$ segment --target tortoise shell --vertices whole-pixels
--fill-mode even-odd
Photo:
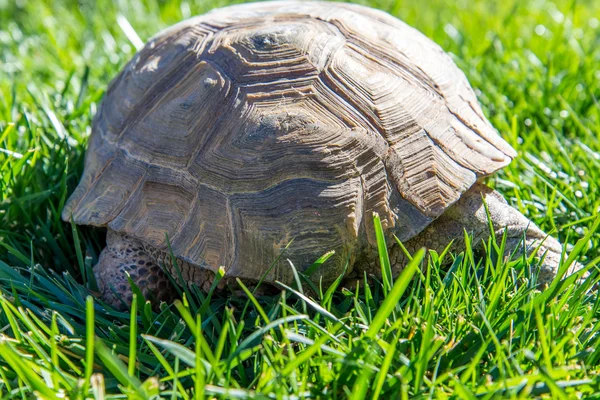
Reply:
[[[214,270],[224,265],[228,275],[257,279],[282,251],[301,270],[332,248],[342,259],[353,259],[376,241],[371,216],[378,212],[386,231],[406,240],[417,234],[455,202],[478,179],[508,164],[516,153],[487,121],[464,74],[441,48],[419,32],[385,13],[361,6],[337,3],[284,1],[247,4],[222,8],[180,23],[154,36],[112,82],[94,119],[82,180],[66,205],[62,218],[81,224],[107,227],[130,235],[162,250],[170,246],[175,256],[194,265]],[[274,279],[288,274],[282,266],[272,272]]]

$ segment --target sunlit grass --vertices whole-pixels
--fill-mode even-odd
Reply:
[[[0,1],[0,291],[0,391],[5,398],[38,395],[46,398],[115,395],[145,398],[161,393],[164,398],[286,398],[319,397],[323,398],[508,397],[599,395],[599,303],[593,287],[600,234],[596,232],[600,181],[600,2],[502,1],[373,1],[370,5],[392,12],[442,45],[466,73],[491,121],[520,154],[516,161],[489,180],[520,211],[573,248],[573,254],[593,272],[586,282],[577,286],[573,278],[554,283],[544,293],[535,289],[530,270],[520,259],[508,262],[474,256],[468,240],[464,252],[442,255],[451,265],[442,269],[441,255],[427,252],[414,255],[414,264],[395,282],[304,293],[298,285],[284,289],[280,295],[242,298],[215,293],[208,296],[190,288],[182,301],[155,311],[140,298],[132,313],[115,311],[88,297],[95,286],[90,272],[103,245],[104,233],[60,222],[60,210],[79,179],[90,123],[108,82],[134,53],[137,46],[165,26],[228,2],[126,1]]]

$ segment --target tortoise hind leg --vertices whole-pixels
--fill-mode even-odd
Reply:
[[[107,235],[107,246],[101,253],[97,264],[94,268],[94,274],[100,290],[102,300],[116,308],[122,310],[126,309],[131,303],[133,294],[126,273],[128,273],[132,280],[140,289],[146,299],[154,299],[158,301],[172,301],[176,292],[168,278],[157,264],[155,259],[144,250],[141,243],[126,235],[115,232],[109,229]]]
[[[487,206],[494,231],[497,237],[502,237],[505,230],[507,231],[506,256],[513,252],[522,253],[524,248],[529,256],[538,248],[537,256],[544,257],[538,276],[538,283],[549,283],[556,276],[561,258],[562,246],[556,239],[546,234],[517,210],[511,207],[499,193],[482,184],[475,184],[469,191],[465,192],[459,201],[452,206],[439,218],[418,235],[404,244],[411,253],[423,246],[441,252],[452,241],[451,251],[459,251],[464,248],[464,231],[472,235],[474,245],[480,249],[490,236],[490,228],[484,202]],[[399,273],[406,261],[399,247],[395,246],[391,248],[392,257],[396,258],[395,274]],[[570,274],[582,266],[576,263],[571,267]]]

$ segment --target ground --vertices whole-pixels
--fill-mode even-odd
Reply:
[[[547,397],[599,396],[600,303],[592,287],[599,278],[595,266],[599,256],[600,160],[600,3],[593,1],[455,1],[447,0],[362,2],[396,15],[425,33],[450,53],[474,86],[486,114],[508,142],[520,152],[517,160],[487,182],[503,193],[510,203],[546,230],[570,245],[571,258],[579,260],[593,272],[585,282],[577,284],[574,278],[558,280],[541,292],[528,266],[537,260],[500,260],[502,237],[489,244],[488,256],[473,255],[469,241],[459,254],[416,253],[412,264],[399,279],[356,289],[330,287],[309,296],[291,287],[276,296],[228,296],[185,289],[185,300],[155,311],[139,297],[132,313],[116,311],[87,296],[97,287],[90,271],[103,245],[104,233],[60,222],[60,210],[79,179],[90,123],[109,81],[143,42],[160,29],[182,19],[228,3],[223,1],[49,1],[0,0],[0,319],[0,391],[3,397],[116,397],[147,398],[158,395],[174,398],[288,398]],[[441,269],[441,258],[451,260],[450,270]],[[383,272],[388,269],[384,250],[381,254]]]

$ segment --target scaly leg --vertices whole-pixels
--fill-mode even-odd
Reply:
[[[98,263],[93,270],[103,300],[118,309],[126,309],[131,303],[133,295],[126,274],[127,272],[135,284],[139,287],[146,298],[161,301],[171,301],[176,294],[169,279],[157,264],[155,259],[145,251],[142,244],[130,237],[113,231],[109,229],[107,235],[107,245],[100,255]]]
[[[541,231],[537,226],[518,211],[508,204],[501,194],[482,184],[476,184],[439,218],[418,235],[404,244],[411,253],[422,247],[433,249],[439,252],[443,251],[450,242],[454,241],[451,250],[458,251],[464,247],[464,230],[473,236],[473,242],[475,246],[479,246],[490,237],[490,229],[483,201],[486,202],[496,237],[502,237],[505,228],[507,232],[506,256],[514,251],[522,252],[524,235],[526,249],[528,256],[539,247],[538,256],[545,256],[538,277],[538,283],[548,283],[556,276],[559,266],[562,249],[561,244],[554,238]],[[406,261],[400,248],[395,244],[390,250],[392,261],[396,266],[394,273],[398,274]],[[582,266],[576,263],[571,268],[570,273]]]

